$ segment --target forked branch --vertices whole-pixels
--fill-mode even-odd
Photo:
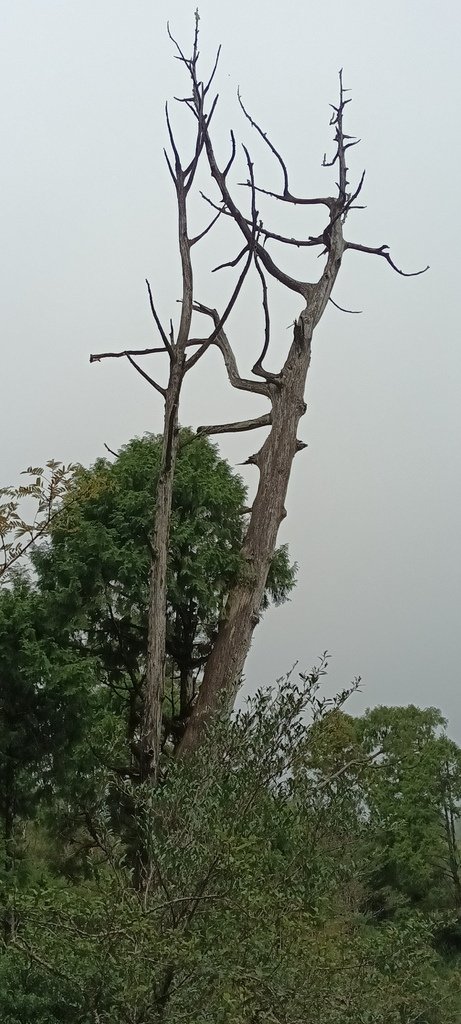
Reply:
[[[248,252],[247,259],[231,296],[222,316],[215,325],[215,326],[209,337],[205,339],[201,347],[192,355],[186,360],[184,368],[185,373],[189,371],[201,358],[218,337],[234,306],[250,267],[253,257],[253,250],[248,246]]]
[[[221,351],[227,372],[228,378],[231,385],[236,389],[261,395],[270,399],[270,391],[267,384],[259,381],[242,378],[238,370],[236,359],[234,353],[223,328],[219,326],[221,318],[219,316],[217,310],[198,302],[194,302],[194,310],[211,318],[215,325],[215,331],[219,328],[214,339],[213,344]],[[197,344],[198,342],[194,338],[190,343]],[[205,339],[206,344],[210,339]]]
[[[289,186],[288,170],[284,159],[269,138],[268,135],[251,116],[246,109],[241,98],[240,90],[238,90],[238,101],[243,112],[250,124],[258,133],[270,150],[278,162],[282,170],[283,180],[283,193],[272,192],[258,187],[257,191],[277,199],[297,205],[324,205],[330,208],[332,201],[329,197],[311,198],[303,198],[295,197],[291,192]],[[251,185],[250,181],[239,183],[246,186]]]
[[[255,192],[253,186],[252,193],[252,206],[251,235],[246,245],[235,261],[231,261],[228,265],[232,266],[242,258],[246,250],[247,258],[228,303],[221,317],[215,324],[214,329],[201,348],[188,358],[185,364],[185,372],[189,371],[199,360],[218,336],[229,316],[235,304],[254,257],[257,244],[257,225],[258,213],[255,202]],[[254,186],[253,167],[248,152],[245,150],[250,177]]]

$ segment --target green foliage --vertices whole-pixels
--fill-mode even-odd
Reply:
[[[60,629],[67,632],[72,646],[99,659],[102,677],[112,692],[114,709],[125,718],[128,739],[135,737],[139,714],[139,702],[144,679],[147,638],[148,579],[151,554],[149,543],[161,444],[160,438],[149,436],[129,442],[113,464],[102,458],[89,471],[79,467],[59,518],[52,525],[50,543],[33,554],[40,589],[48,602],[50,616]],[[175,477],[168,584],[167,645],[172,683],[167,695],[166,714],[170,720],[186,715],[200,680],[200,673],[210,653],[229,590],[241,570],[240,548],[245,526],[245,487],[207,438],[182,430]],[[268,580],[265,607],[271,599],[277,604],[286,600],[295,582],[295,567],[290,565],[286,545],[276,552]]]
[[[49,460],[46,464],[46,468],[31,466],[21,474],[29,478],[29,482],[15,487],[5,487],[0,489],[0,580],[11,568],[38,540],[46,535],[53,520],[59,512],[62,499],[68,491],[75,467],[71,465],[67,466],[54,460]],[[23,509],[26,501],[29,513],[26,520]]]
[[[318,781],[317,801],[323,808],[340,796],[344,806],[348,806],[351,819],[361,828],[367,854],[368,904],[379,918],[393,918],[409,907],[428,910],[461,905],[460,864],[457,833],[461,804],[461,750],[446,736],[444,719],[436,708],[422,709],[410,707],[376,707],[357,720],[337,709],[325,716],[311,733],[309,756],[312,774]],[[326,786],[321,781],[327,772],[330,780]]]
[[[85,693],[89,691],[88,669],[66,649],[60,647],[50,635],[48,622],[39,598],[24,580],[17,580],[11,590],[0,590],[0,783],[3,815],[10,790],[16,815],[28,815],[39,794],[47,790],[63,769],[62,754],[68,743],[76,740],[81,734],[84,722]]]
[[[450,852],[444,818],[447,796],[447,764],[452,766],[450,798],[453,812],[458,816],[461,793],[461,752],[447,737],[444,731],[446,722],[436,708],[421,709],[410,707],[378,707],[367,713],[357,724],[359,738],[367,754],[373,756],[373,762],[364,779],[364,795],[369,813],[370,835],[374,838],[369,850],[377,902],[385,913],[403,901],[415,905],[432,906],[453,898],[453,876],[450,872]]]
[[[334,1024],[455,1024],[459,1021],[460,977],[448,973],[431,943],[435,924],[419,912],[377,927],[362,909],[367,855],[360,827],[344,846],[350,809],[344,806],[343,793],[331,790],[329,806],[319,807],[318,788],[332,780],[328,769],[313,776],[310,742],[318,737],[322,724],[340,720],[342,698],[325,705],[317,695],[317,671],[299,683],[291,676],[272,691],[259,692],[232,722],[220,718],[193,759],[171,763],[162,788],[115,782],[132,801],[148,859],[137,879],[127,862],[125,849],[103,808],[93,827],[105,857],[92,877],[71,886],[47,882],[31,891],[13,894],[20,921],[15,939],[0,958],[0,1003],[6,1024],[28,1021],[116,1024],[162,1021],[229,1024],[273,1023]]]
[[[128,444],[113,464],[101,459],[89,471],[78,467],[47,524],[50,536],[33,554],[34,576],[13,575],[11,586],[0,591],[0,882],[3,943],[0,947],[0,1021],[10,1024],[146,1024],[161,1021],[205,1024],[460,1024],[460,944],[461,873],[457,834],[461,803],[461,750],[445,734],[445,721],[436,709],[377,707],[356,720],[344,711],[345,701],[358,682],[331,699],[319,689],[329,659],[325,653],[314,673],[289,676],[272,689],[258,692],[232,720],[219,715],[195,756],[179,761],[164,749],[160,786],[138,782],[134,752],[145,661],[150,526],[159,456],[159,439],[148,437]],[[165,696],[165,734],[191,698],[225,609],[227,592],[242,570],[239,553],[245,522],[243,485],[208,441],[183,430],[175,486],[168,587],[168,648],[171,689]],[[278,549],[270,570],[264,604],[286,600],[295,580],[286,548]]]

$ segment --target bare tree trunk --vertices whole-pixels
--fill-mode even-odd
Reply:
[[[166,632],[167,576],[174,478],[179,433],[178,422],[178,412],[182,367],[173,364],[171,378],[176,370],[177,382],[169,380],[174,386],[168,388],[165,409],[163,444],[159,477],[156,492],[150,575],[148,619],[148,640],[144,710],[141,738],[140,765],[142,778],[152,772],[156,776],[160,756],[162,732],[162,720],[166,651]]]
[[[323,313],[340,267],[343,248],[341,223],[338,218],[332,230],[332,244],[324,272],[318,284],[310,286],[310,301],[294,326],[294,337],[282,371],[279,376],[268,382],[268,391],[272,406],[270,432],[260,450],[248,460],[259,468],[260,477],[242,550],[245,567],[228,598],[225,616],[204,671],[204,675],[188,726],[178,749],[179,756],[195,749],[210,718],[216,710],[223,696],[228,706],[232,707],[254,631],[258,622],[270,563],[275,552],[279,527],[286,513],[285,504],[294,456],[304,446],[297,436],[299,422],[306,410],[304,392],[311,356],[311,344],[313,331]]]
[[[225,693],[227,702],[232,706],[236,690],[259,618],[269,568],[276,546],[278,530],[285,513],[285,502],[293,459],[298,448],[297,433],[299,421],[305,411],[304,394],[305,381],[310,361],[310,340],[306,339],[300,344],[294,342],[281,386],[273,385],[272,428],[261,449],[251,460],[256,463],[260,471],[259,483],[253,506],[249,525],[242,548],[242,554],[245,564],[241,577],[230,593],[226,606],[226,613],[205,669],[196,704],[180,748],[181,754],[197,746],[209,710],[216,706],[218,693]]]

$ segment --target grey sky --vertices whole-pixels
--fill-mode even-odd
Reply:
[[[382,702],[436,704],[449,716],[451,731],[461,739],[459,646],[461,594],[460,495],[461,360],[459,328],[460,7],[449,0],[362,0],[201,2],[202,54],[211,63],[218,42],[223,43],[215,133],[219,150],[224,154],[230,126],[251,146],[260,183],[278,188],[279,173],[241,118],[235,96],[238,83],[248,106],[288,158],[294,191],[310,194],[331,192],[332,174],[319,166],[324,152],[330,150],[329,103],[335,101],[339,66],[352,90],[348,127],[363,140],[349,161],[354,181],[366,166],[365,211],[350,215],[346,236],[372,245],[390,243],[394,259],[406,270],[431,264],[428,275],[405,281],[378,258],[348,252],[335,291],[336,302],[365,311],[360,317],[345,316],[330,306],[316,335],[302,433],[309,449],[297,457],[282,534],[300,566],[299,583],[291,604],[268,615],[256,635],[246,672],[249,684],[258,685],[284,672],[296,659],[306,668],[325,647],[333,652],[331,684],[341,686],[357,673],[363,675],[364,691],[351,707]],[[1,482],[15,482],[22,467],[52,457],[87,463],[136,434],[161,429],[161,401],[123,361],[89,366],[90,351],[148,345],[154,335],[144,293],[144,276],[151,277],[164,319],[175,313],[178,284],[173,193],[161,148],[166,143],[163,101],[183,91],[184,81],[165,31],[166,19],[186,47],[192,35],[194,3],[173,0],[1,0],[0,9],[2,292]],[[217,354],[211,353],[187,385],[180,420],[191,424],[255,414],[260,406],[228,389]],[[213,264],[238,253],[239,237],[222,229],[197,256],[197,298],[222,308],[233,279],[231,271],[209,276]],[[228,329],[243,370],[248,370],[261,342],[260,294],[248,284]],[[274,326],[271,362],[276,367],[290,338],[286,328],[300,308],[296,299],[277,289],[272,293]],[[263,206],[264,219],[286,233],[309,234],[318,227],[317,215]],[[222,451],[235,463],[254,450],[255,436],[223,441]],[[286,253],[286,262],[307,278],[320,272],[315,258]],[[179,110],[174,111],[179,137],[187,148],[190,131]],[[194,224],[204,225],[207,211],[199,201],[193,208]]]

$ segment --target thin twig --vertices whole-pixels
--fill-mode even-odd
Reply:
[[[270,317],[268,299],[267,283],[262,269],[256,255],[255,257],[255,266],[261,281],[262,287],[262,300],[264,315],[265,330],[263,347],[259,357],[252,368],[252,372],[265,376],[267,372],[262,369],[262,363],[266,355],[270,341]]]
[[[173,358],[173,350],[167,337],[155,308],[151,287],[147,278],[145,279],[149,297],[149,301],[152,314],[162,339],[165,348],[168,352],[171,358]]]
[[[209,336],[200,349],[186,360],[185,365],[185,372],[191,369],[205,353],[210,346],[217,338],[233,308],[249,269],[253,258],[253,253],[250,247],[247,259],[235,287],[230,299],[220,319]]]
[[[213,268],[213,273],[226,268],[233,268],[238,265],[238,264],[246,253],[248,252],[248,246],[246,243],[244,247],[243,247],[235,258],[222,263]]]
[[[214,225],[222,214],[223,210],[221,208],[216,215],[204,230],[197,235],[190,239],[189,244],[191,248],[194,245],[204,238]]]
[[[114,451],[104,442],[104,446],[107,451],[116,458],[118,458],[118,453],[117,453]]]
[[[394,262],[391,258],[388,245],[384,245],[379,247],[373,247],[346,241],[344,245],[345,250],[353,250],[380,256],[384,258],[394,270],[398,274],[405,277],[419,276],[429,270],[429,265],[422,269],[415,272],[406,272],[401,270]]]
[[[360,310],[353,310],[342,307],[330,296],[329,301],[339,310],[345,313],[354,314],[360,314],[364,311]]]
[[[146,381],[165,398],[166,394],[166,390],[162,387],[148,374],[140,367],[138,363],[133,359],[129,353],[126,353],[129,362]]]

